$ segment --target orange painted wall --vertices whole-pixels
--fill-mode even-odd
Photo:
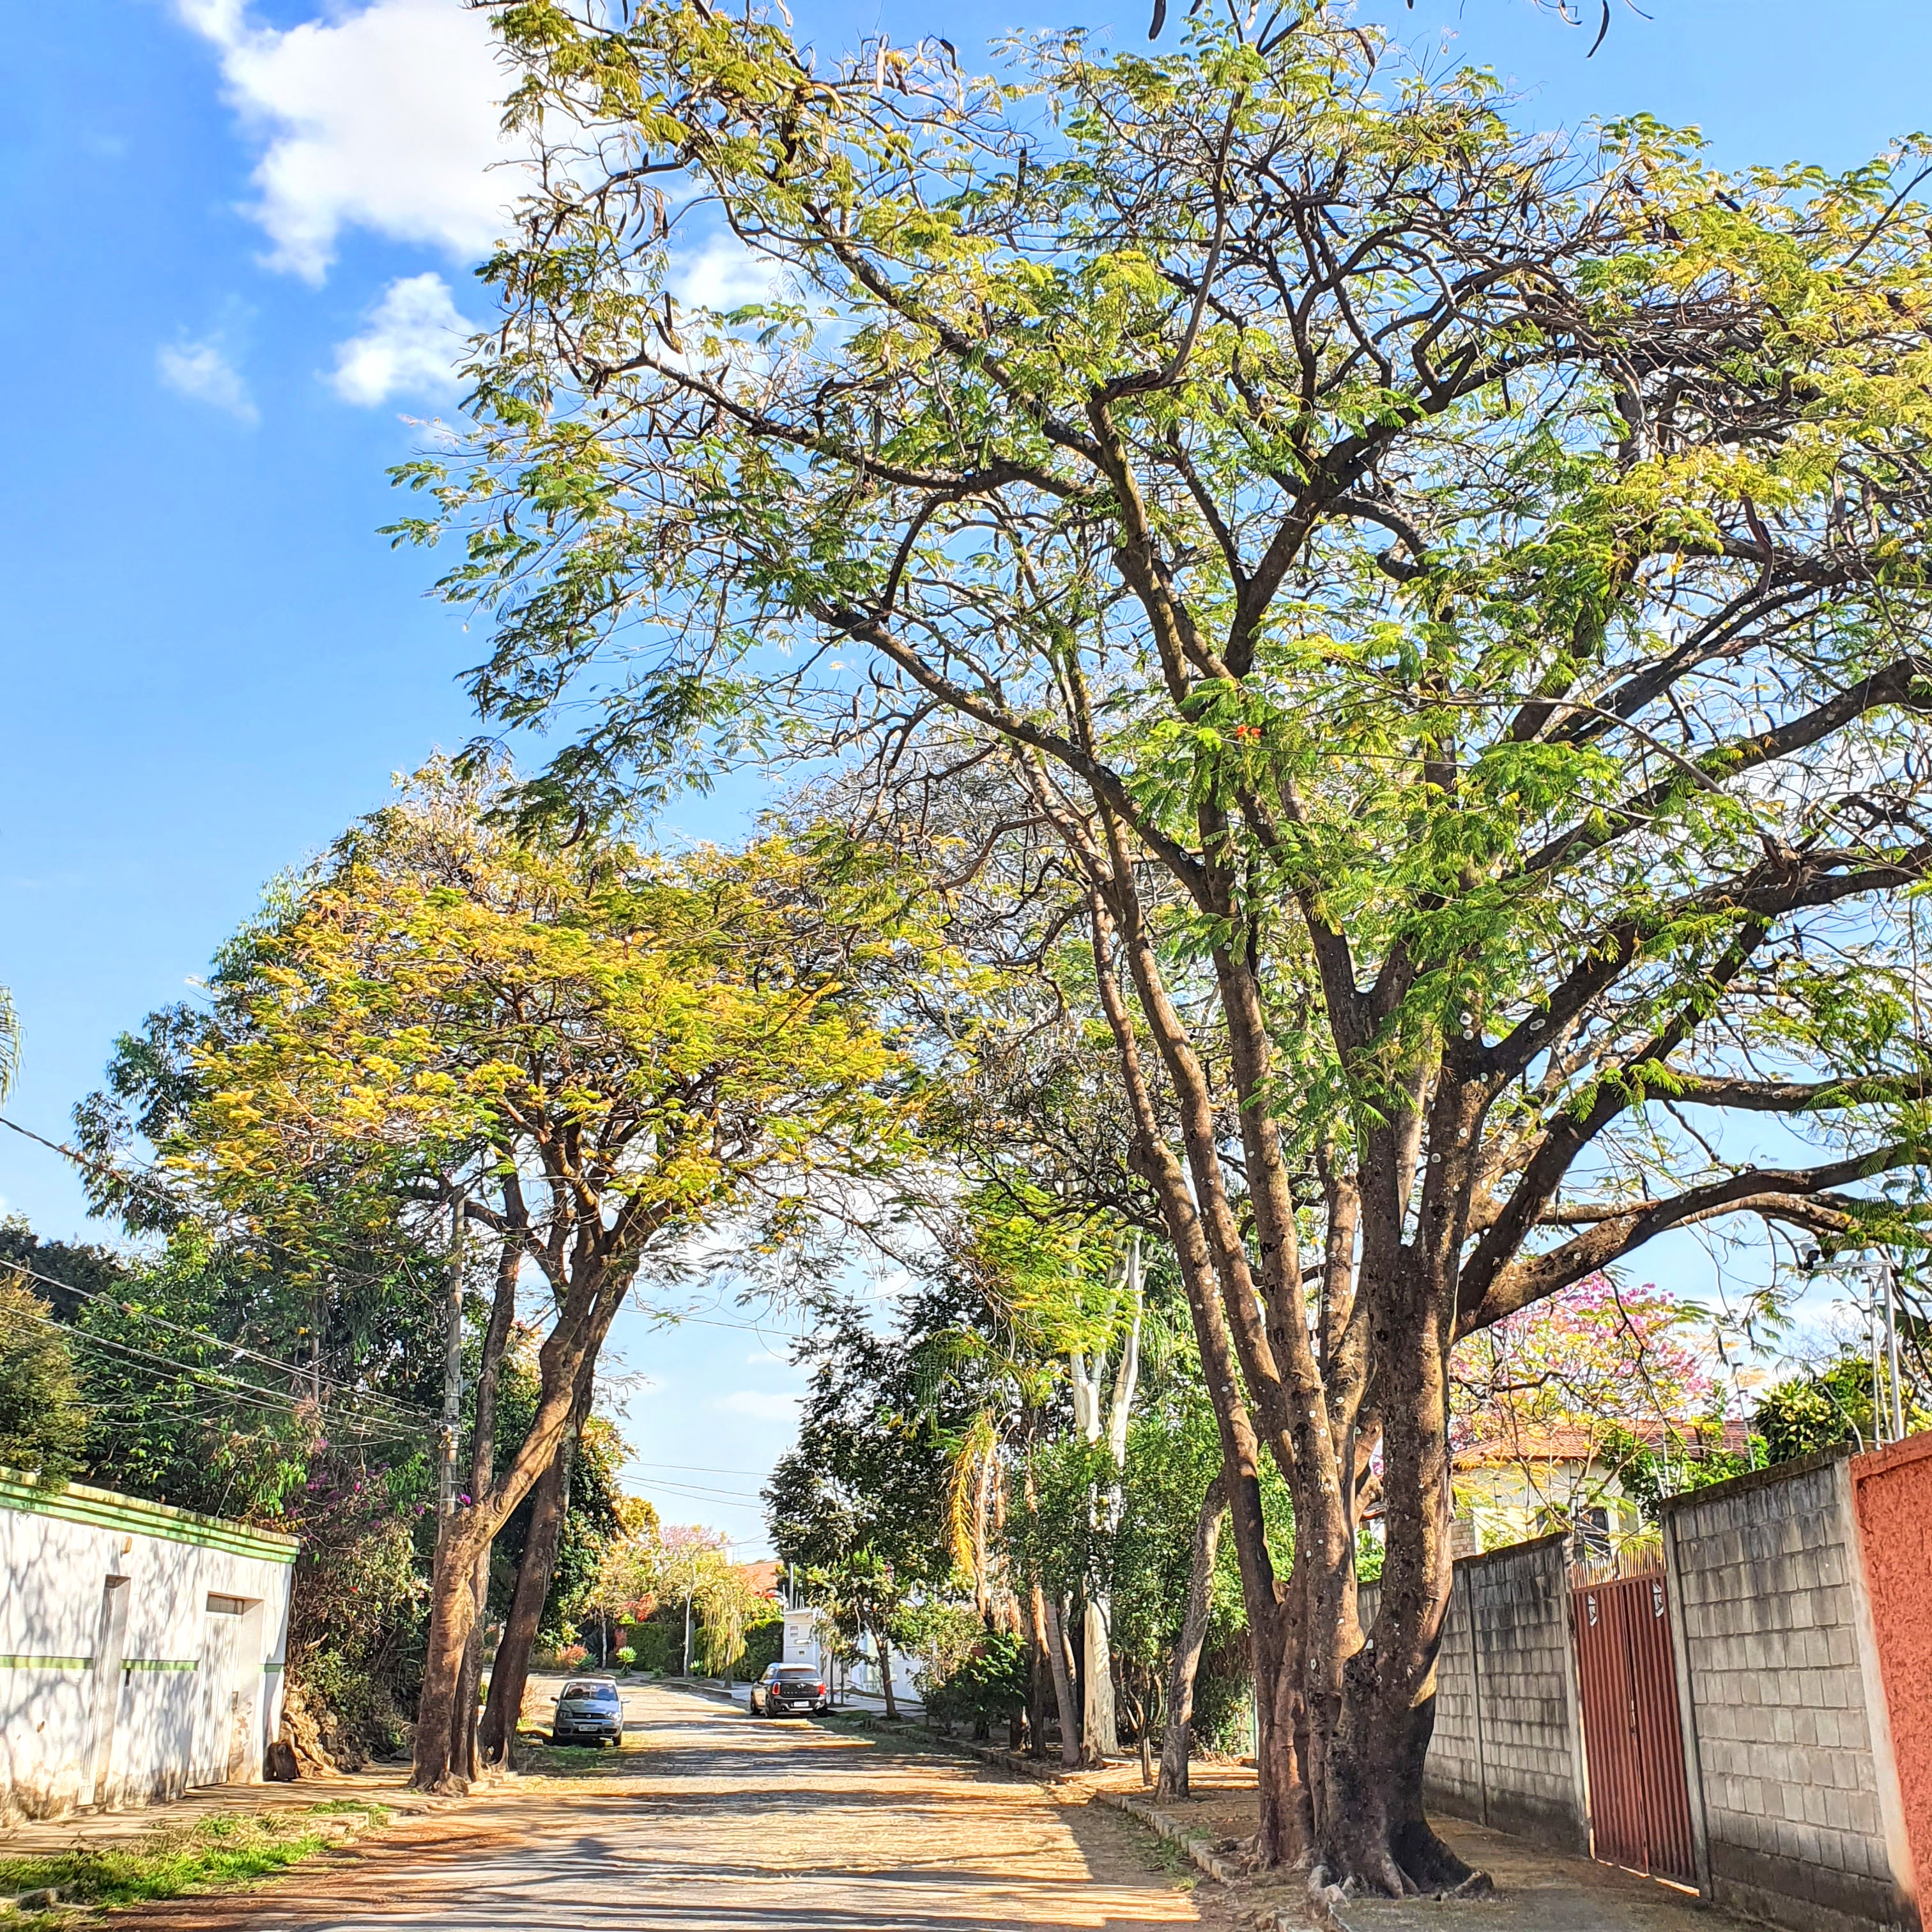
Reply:
[[[1907,1834],[1922,1898],[1932,1871],[1932,1435],[1919,1435],[1897,1444],[1851,1459],[1856,1511]]]

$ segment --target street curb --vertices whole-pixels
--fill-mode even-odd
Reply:
[[[1100,1793],[1099,1797],[1142,1822],[1162,1837],[1183,1847],[1203,1873],[1225,1885],[1250,1876],[1243,1868],[1218,1853],[1211,1838],[1193,1831],[1186,1820],[1156,1808],[1150,1799],[1134,1793]],[[1304,1906],[1265,1907],[1245,1921],[1261,1932],[1310,1932],[1310,1928],[1328,1928],[1328,1932],[1350,1932],[1334,1909],[1340,1892],[1309,1884]]]
[[[1244,1875],[1240,1868],[1217,1852],[1210,1837],[1194,1832],[1185,1820],[1156,1808],[1150,1799],[1132,1793],[1105,1792],[1098,1795],[1106,1802],[1132,1815],[1165,1838],[1183,1847],[1202,1871],[1223,1884]]]
[[[1006,1748],[948,1737],[928,1730],[928,1734],[940,1742],[991,1765],[1014,1772],[1038,1782],[1054,1784],[1079,1774],[1078,1768],[1070,1770]]]
[[[0,1916],[10,1916],[20,1912],[37,1911],[52,1907],[60,1902],[61,1888],[56,1886],[33,1889],[20,1894],[0,1898]]]

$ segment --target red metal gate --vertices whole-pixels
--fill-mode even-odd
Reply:
[[[1570,1600],[1579,1667],[1594,1855],[1599,1859],[1689,1885],[1696,1882],[1664,1580],[1658,1574],[1576,1585]]]

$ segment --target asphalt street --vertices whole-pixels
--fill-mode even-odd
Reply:
[[[965,1928],[1134,1928],[1199,1924],[1203,1922],[1174,1874],[1150,1871],[1144,1838],[1111,1808],[1060,1804],[1042,1787],[947,1756],[836,1732],[803,1720],[763,1720],[691,1694],[646,1686],[626,1690],[626,1745],[586,1779],[532,1778],[398,1828],[251,1892],[181,1900],[116,1916],[128,1932],[364,1932],[405,1927],[453,1932],[498,1932],[511,1925],[569,1932],[676,1928],[678,1932],[959,1932]]]

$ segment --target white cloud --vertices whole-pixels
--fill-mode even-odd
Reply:
[[[330,385],[343,400],[368,406],[379,404],[397,393],[448,394],[458,387],[455,366],[472,328],[454,305],[450,290],[439,274],[428,272],[392,280],[371,314],[364,332],[340,344]]]
[[[265,143],[254,178],[260,197],[249,211],[271,238],[270,264],[320,283],[333,260],[342,230],[357,226],[396,239],[430,242],[465,260],[481,255],[508,226],[501,212],[518,192],[515,174],[492,167],[514,152],[500,135],[500,100],[507,90],[484,14],[454,0],[382,0],[282,30],[255,23],[244,0],[176,0],[182,19],[218,48],[230,102]]]
[[[718,1400],[715,1406],[728,1412],[745,1415],[761,1420],[789,1422],[795,1419],[800,1397],[794,1394],[738,1390]]]
[[[163,382],[183,395],[216,407],[251,425],[258,420],[258,412],[242,375],[234,367],[219,336],[211,336],[201,340],[162,346],[157,352],[158,370]]]
[[[778,264],[751,254],[734,236],[712,236],[695,255],[680,262],[671,278],[673,292],[682,305],[725,311],[768,299],[774,292],[780,272]]]

